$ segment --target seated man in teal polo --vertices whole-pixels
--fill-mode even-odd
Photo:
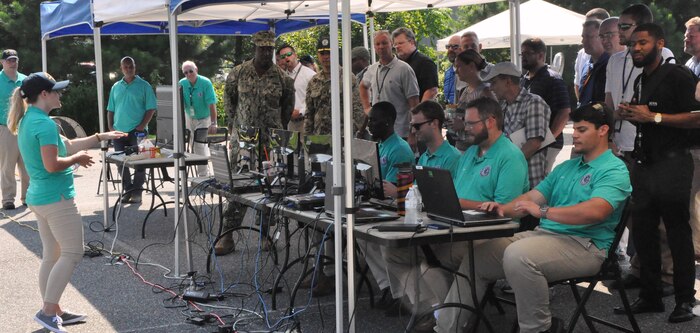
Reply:
[[[373,105],[369,113],[368,128],[372,136],[373,140],[379,142],[379,149],[380,167],[383,179],[392,183],[397,183],[398,168],[397,165],[406,163],[413,165],[415,161],[414,155],[408,143],[400,137],[394,131],[394,125],[397,115],[395,107],[389,102],[379,102]]]
[[[482,209],[515,218],[531,215],[542,220],[535,230],[516,233],[513,237],[493,239],[477,245],[474,251],[476,277],[474,281],[478,297],[481,298],[490,282],[505,278],[514,290],[520,333],[555,332],[560,328],[561,321],[552,317],[549,307],[549,295],[548,282],[595,274],[604,260],[615,235],[614,230],[620,219],[624,203],[631,192],[629,175],[625,164],[613,155],[608,146],[613,120],[612,113],[601,103],[583,106],[572,113],[570,118],[574,121],[573,148],[579,157],[566,161],[556,168],[532,190],[507,203],[488,202],[481,205]],[[438,312],[437,332],[458,332],[468,321],[471,313],[456,308],[445,308]],[[463,278],[457,278],[451,288],[445,302],[459,302],[473,306],[469,285]],[[459,270],[465,272],[470,265],[466,256]]]
[[[529,189],[527,162],[521,150],[510,141],[502,132],[504,115],[499,103],[489,97],[482,97],[472,101],[467,105],[464,119],[466,138],[470,146],[460,158],[453,174],[454,182],[463,209],[478,209],[482,203],[492,201],[504,203],[511,201]],[[412,267],[421,267],[420,295],[419,312],[445,299],[454,277],[442,268],[432,269],[425,264],[421,253],[420,264]],[[453,270],[458,269],[467,250],[467,242],[431,245],[432,250],[443,265]],[[413,275],[415,271],[405,270],[399,279],[403,284],[400,289],[405,289],[411,302],[416,303],[413,295],[415,289]],[[394,268],[395,262],[417,262],[409,256],[386,255],[388,270],[392,272],[398,271]],[[426,321],[417,323],[420,329],[431,329],[434,323],[433,317],[427,317]]]
[[[426,150],[419,158],[417,165],[437,168],[448,169],[454,176],[461,153],[446,140],[444,140],[442,132],[443,125],[445,121],[445,114],[441,105],[433,101],[429,100],[420,103],[411,110],[411,118],[410,127],[411,131],[415,136],[418,143],[426,146]],[[396,198],[397,194],[397,190],[396,185],[388,181],[384,181],[384,195],[391,197]]]

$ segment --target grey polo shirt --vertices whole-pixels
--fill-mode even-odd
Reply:
[[[419,88],[415,74],[410,65],[394,56],[393,60],[388,65],[383,65],[379,62],[372,64],[365,73],[362,80],[366,86],[371,87],[372,101],[372,105],[382,101],[387,101],[393,104],[397,113],[397,117],[394,127],[395,132],[402,138],[408,137],[410,130],[409,124],[410,120],[410,108],[408,102],[409,98],[419,95]]]

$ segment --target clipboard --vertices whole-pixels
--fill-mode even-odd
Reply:
[[[512,133],[508,136],[511,141],[519,148],[523,146],[527,140],[525,136],[525,127],[524,127]],[[546,136],[540,146],[538,150],[546,147],[556,141],[556,139],[551,132],[549,128],[546,128]]]

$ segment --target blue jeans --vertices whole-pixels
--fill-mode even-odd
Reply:
[[[129,193],[138,195],[141,194],[145,180],[145,169],[135,169],[133,179],[132,181],[130,168],[124,166],[121,171],[122,186],[125,193],[132,190],[135,190]],[[137,146],[137,140],[136,136],[137,130],[133,130],[129,132],[127,137],[124,137],[113,140],[114,148],[115,151],[123,151],[126,146]]]

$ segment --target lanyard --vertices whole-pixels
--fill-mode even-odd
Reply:
[[[627,60],[627,58],[630,54],[630,52],[629,47],[628,49],[623,62],[622,81],[622,90],[621,101],[625,101],[625,95],[624,97],[627,88],[633,71],[634,71],[634,67],[632,66],[629,72],[625,78],[625,76]]]
[[[384,75],[383,78],[381,85],[379,83],[379,78],[378,80],[379,73],[383,67],[379,66],[378,65],[377,74],[375,77],[376,83],[378,88],[378,92],[377,97],[379,98],[381,97],[381,93],[383,89],[383,85],[384,85],[386,78],[391,68],[392,67],[387,67],[386,66],[387,70]]]

